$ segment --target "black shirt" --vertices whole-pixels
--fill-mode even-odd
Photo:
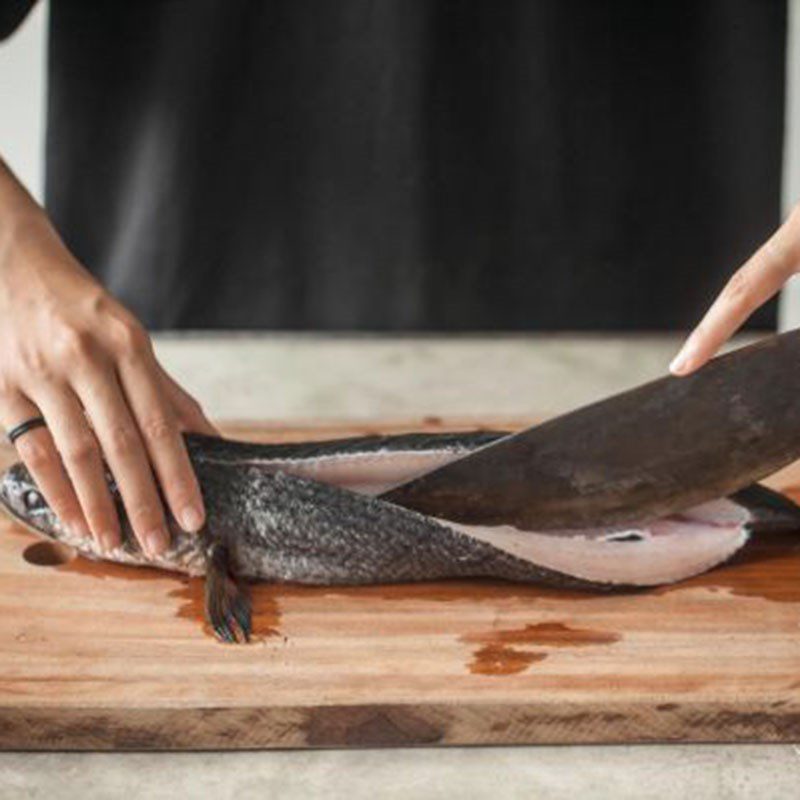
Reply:
[[[46,206],[67,243],[88,267],[151,328],[175,327],[478,330],[671,328],[691,325],[731,271],[779,224],[786,12],[782,0],[688,0],[665,3],[550,0],[143,0],[111,3],[100,0],[52,0],[50,18]],[[0,33],[9,34],[30,3],[0,0]],[[754,319],[760,326],[772,322],[775,307],[767,306]]]

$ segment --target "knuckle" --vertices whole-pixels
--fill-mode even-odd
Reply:
[[[19,356],[19,364],[23,372],[31,376],[41,382],[50,382],[54,377],[54,371],[49,360],[42,351],[35,347],[29,347],[20,351]]]
[[[197,492],[194,483],[182,476],[172,476],[167,482],[168,488],[168,492],[171,503],[180,508],[187,504],[195,501]]]
[[[88,361],[93,358],[95,351],[94,341],[92,336],[89,332],[72,327],[64,327],[56,335],[54,343],[54,352],[59,359],[63,359],[67,363],[78,363]]]
[[[94,459],[96,452],[96,446],[92,437],[88,434],[75,437],[65,444],[61,451],[66,461],[75,464],[86,464]]]
[[[149,338],[140,324],[133,319],[117,318],[111,328],[110,334],[115,352],[121,357],[130,358],[137,358],[148,352],[149,344]]]
[[[153,528],[163,524],[163,520],[160,509],[156,504],[145,501],[141,501],[133,503],[129,511],[129,517],[134,529],[147,533]]]
[[[108,447],[112,455],[124,457],[128,455],[133,451],[136,440],[136,432],[130,424],[115,424],[111,426],[108,432]]]
[[[176,428],[172,421],[162,416],[146,419],[141,426],[142,431],[147,440],[154,444],[159,444],[168,442],[174,439]]]

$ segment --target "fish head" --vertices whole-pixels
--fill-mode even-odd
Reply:
[[[16,463],[7,469],[0,479],[0,505],[14,518],[35,531],[52,539],[59,540],[67,537],[63,525],[48,504],[27,468],[21,463]]]

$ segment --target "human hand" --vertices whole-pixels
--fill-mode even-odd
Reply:
[[[686,375],[696,370],[710,359],[756,309],[773,297],[792,276],[800,270],[800,205],[794,210],[784,224],[733,275],[700,322],[687,339],[678,354],[669,366],[674,375]]]
[[[145,553],[152,557],[165,550],[170,540],[156,478],[174,518],[185,530],[198,531],[204,523],[205,512],[200,491],[180,432],[184,430],[217,433],[198,405],[165,371],[157,361],[148,334],[129,311],[116,301],[70,254],[43,213],[33,213],[15,225],[13,233],[0,238],[0,414],[0,421],[8,430],[30,418],[42,415],[48,425],[23,434],[16,442],[18,452],[60,520],[80,536],[93,535],[106,551],[120,545],[120,522],[103,474],[103,459],[114,477],[134,532]]]

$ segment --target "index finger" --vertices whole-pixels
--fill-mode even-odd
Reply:
[[[670,370],[676,375],[685,375],[697,369],[709,360],[719,349],[741,326],[750,315],[780,290],[793,271],[787,264],[786,253],[775,247],[775,242],[771,240],[763,246],[732,276],[707,312],[688,338],[670,366]]]

